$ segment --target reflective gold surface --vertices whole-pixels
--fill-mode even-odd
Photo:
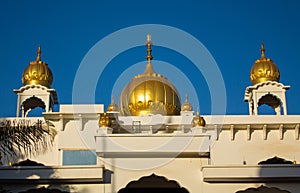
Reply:
[[[100,126],[98,127],[109,127],[110,126],[110,122],[109,117],[105,111],[100,117],[98,125]]]
[[[29,63],[29,64],[24,71],[22,77],[22,81],[23,85],[42,85],[47,87],[50,88],[53,81],[53,76],[51,71],[47,64],[45,62],[41,61],[41,50],[40,45],[38,48],[36,61],[33,61]]]
[[[193,110],[192,106],[189,102],[188,99],[188,95],[185,96],[185,101],[182,105],[181,107],[181,111],[192,111]]]
[[[175,87],[164,76],[155,73],[151,63],[152,58],[151,53],[152,52],[151,47],[152,44],[150,35],[148,35],[146,44],[147,48],[147,63],[146,68],[143,74],[138,75],[134,77],[131,81],[123,90],[120,97],[120,102],[119,100],[122,115],[133,116],[137,116],[153,114],[172,115],[180,115],[180,100],[179,95]]]
[[[119,108],[117,104],[115,104],[114,96],[112,96],[111,104],[108,105],[107,111],[110,112],[119,112]]]
[[[200,126],[204,127],[206,124],[206,123],[203,117],[201,116],[200,116],[199,112],[197,112],[195,117],[193,118],[192,122],[192,126],[195,127]]]
[[[278,82],[280,77],[280,73],[277,66],[276,65],[270,58],[266,58],[264,44],[262,44],[261,47],[261,58],[255,61],[250,73],[250,79],[252,83],[252,85],[254,85],[258,83],[269,81],[276,81]]]

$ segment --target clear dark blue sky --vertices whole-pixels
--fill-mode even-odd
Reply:
[[[224,79],[227,93],[227,114],[248,114],[248,106],[243,100],[245,88],[250,85],[249,73],[254,61],[260,57],[260,46],[261,42],[265,43],[267,57],[271,58],[278,66],[281,74],[280,82],[291,87],[287,94],[288,114],[300,114],[300,81],[299,77],[300,33],[300,3],[296,0],[281,0],[265,1],[259,0],[233,1],[207,0],[165,1],[161,0],[145,1],[73,1],[69,0],[37,1],[27,0],[29,1],[1,0],[0,5],[0,63],[2,71],[0,79],[0,117],[15,115],[17,97],[13,90],[22,87],[21,77],[23,71],[30,61],[35,60],[37,45],[42,45],[42,60],[48,63],[54,75],[54,82],[52,86],[57,91],[60,104],[72,104],[72,91],[75,74],[82,60],[88,51],[100,40],[110,34],[123,28],[143,24],[161,24],[176,27],[189,33],[198,39],[209,51],[216,61]],[[145,60],[145,47],[138,47],[124,52],[113,59],[106,67],[98,82],[98,86],[95,95],[95,103],[109,104],[114,80],[126,69],[139,62]],[[209,89],[201,74],[192,68],[186,68],[187,59],[170,50],[153,46],[153,55],[155,59],[171,63],[185,73],[195,85],[199,98],[201,114],[211,114],[211,105]],[[118,42],[112,42],[112,46],[118,46]],[[115,93],[117,100],[120,93]],[[183,100],[185,93],[180,93]],[[155,45],[155,36],[153,40]]]

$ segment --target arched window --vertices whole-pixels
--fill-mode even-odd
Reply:
[[[259,111],[260,110],[259,114],[275,114],[280,115],[282,110],[280,109],[282,108],[281,101],[277,96],[270,94],[266,94],[259,99],[258,104],[259,108],[260,107]],[[266,105],[267,106],[272,108],[273,109],[268,108],[270,109],[266,108]],[[265,108],[262,109],[262,107],[265,107]]]
[[[185,188],[181,187],[180,186],[177,182],[173,180],[169,180],[166,178],[162,176],[158,176],[154,174],[151,174],[153,175],[143,177],[136,181],[133,181],[127,184],[128,185],[117,192],[120,193],[136,193],[140,192],[147,193],[161,193],[166,192],[179,193],[189,193]]]
[[[22,104],[22,110],[24,113],[25,117],[27,117],[29,113],[34,116],[41,116],[43,111],[44,113],[46,108],[46,107],[45,103],[39,98],[34,96],[25,100]]]
[[[286,190],[282,190],[278,189],[280,188],[272,187],[261,186],[257,188],[249,188],[245,190],[238,191],[235,193],[290,193],[290,192]]]

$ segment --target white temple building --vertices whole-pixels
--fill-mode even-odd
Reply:
[[[186,96],[185,101],[181,103],[180,93],[168,79],[155,71],[152,65],[151,47],[152,43],[149,35],[146,45],[147,47],[146,67],[144,72],[134,77],[121,92],[118,106],[113,98],[108,108],[101,104],[80,105],[60,104],[57,113],[52,108],[59,103],[55,88],[51,88],[53,76],[49,66],[41,60],[41,50],[39,46],[37,60],[29,63],[22,75],[23,87],[13,90],[17,95],[17,104],[16,117],[8,118],[1,118],[1,122],[10,121],[16,123],[28,121],[33,124],[40,120],[49,128],[54,129],[56,133],[53,143],[44,153],[21,157],[18,165],[3,159],[3,166],[0,166],[0,186],[4,192],[56,192],[109,193],[156,192],[201,193],[298,193],[300,188],[300,151],[299,129],[300,115],[288,115],[286,93],[290,87],[279,82],[280,74],[278,68],[272,60],[266,57],[264,44],[261,48],[261,58],[255,61],[250,73],[251,85],[245,89],[244,101],[249,104],[249,115],[203,115],[194,111]],[[271,106],[277,115],[259,115],[258,107],[264,104]],[[27,117],[30,110],[40,106],[46,111],[39,117]],[[23,164],[22,160],[43,164]]]

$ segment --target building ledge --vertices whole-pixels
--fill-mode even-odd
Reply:
[[[278,164],[274,165],[251,165],[229,166],[230,165],[223,166],[202,166],[203,178],[203,182],[214,183],[229,183],[262,182],[295,182],[300,181],[300,165],[296,164]]]
[[[110,134],[108,135],[103,135],[95,136],[96,144],[96,152],[98,156],[105,157],[118,157],[120,158],[131,157],[143,158],[152,157],[209,157],[210,148],[211,142],[212,144],[211,136],[206,134],[155,134],[151,135],[143,134]]]
[[[47,183],[48,184],[84,184],[103,183],[103,178],[104,166],[58,166],[54,167],[48,166],[12,166],[14,167],[6,166],[0,166],[0,184],[43,184]]]

